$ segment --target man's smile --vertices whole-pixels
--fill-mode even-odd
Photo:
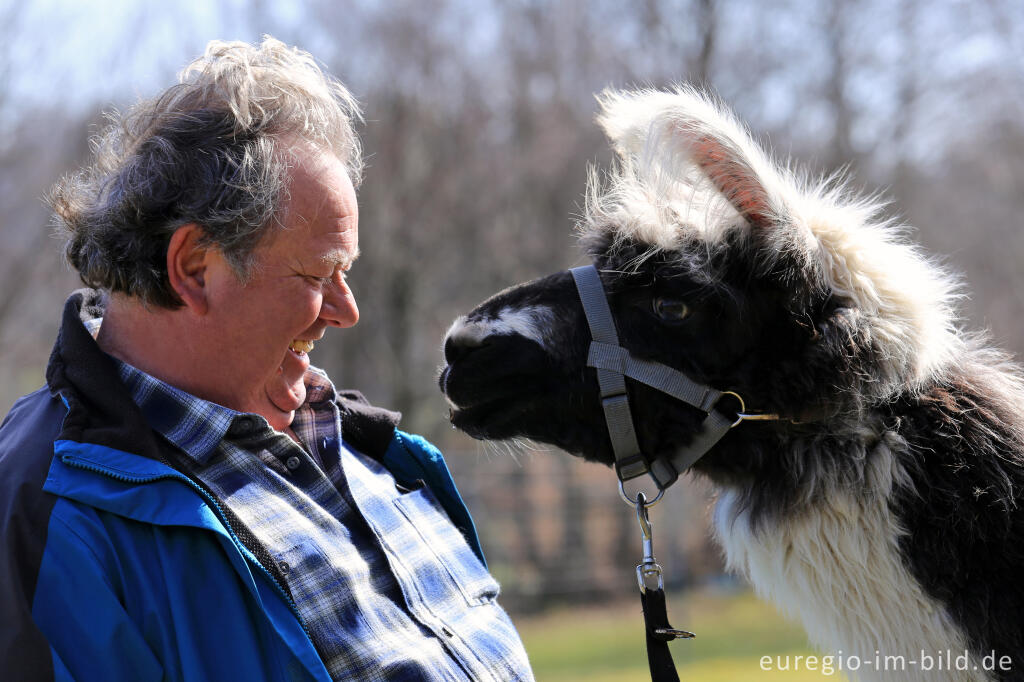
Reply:
[[[309,340],[296,339],[289,345],[289,349],[297,353],[308,353],[312,351],[315,345],[315,341]]]

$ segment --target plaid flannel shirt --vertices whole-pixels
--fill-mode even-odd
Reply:
[[[393,477],[377,462],[350,449],[342,442],[340,416],[333,385],[322,371],[312,367],[306,375],[307,401],[297,412],[291,428],[306,448],[271,427],[260,415],[239,413],[183,392],[119,360],[119,374],[152,427],[183,452],[182,465],[238,517],[268,551],[286,581],[304,623],[333,680],[533,680],[529,664],[517,633],[496,599],[499,588],[427,488],[399,491]],[[95,335],[98,320],[88,325]]]

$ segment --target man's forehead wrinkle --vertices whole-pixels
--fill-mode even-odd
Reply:
[[[316,198],[315,203],[310,200],[308,192],[305,192],[300,201],[295,201],[293,197],[289,199],[289,203],[285,205],[285,223],[290,222],[301,223],[305,225],[311,224],[317,220],[321,213],[325,204],[328,203],[329,199],[324,192],[315,192]]]
[[[325,176],[324,151],[301,144],[290,151],[292,162],[289,166],[289,176],[282,202],[283,214],[295,221],[308,224],[316,220],[323,210],[325,205],[331,201],[328,190],[329,185]],[[311,186],[319,188],[320,191],[308,192],[299,192],[298,189],[303,186],[307,188]],[[296,194],[301,194],[302,198],[298,202],[295,199]],[[315,201],[310,201],[310,195],[315,196]]]

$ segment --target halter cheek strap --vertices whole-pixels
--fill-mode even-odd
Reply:
[[[592,337],[586,366],[596,369],[603,410],[615,458],[615,468],[620,481],[627,481],[649,472],[660,490],[664,490],[706,453],[733,427],[745,418],[756,416],[743,414],[743,400],[731,391],[724,392],[695,382],[679,371],[660,363],[634,357],[620,345],[615,325],[599,273],[592,264],[571,269]],[[691,442],[667,459],[660,458],[650,462],[642,453],[637,439],[625,384],[625,376],[647,385],[701,410],[707,414],[699,431]],[[723,395],[733,395],[741,404],[741,415],[729,417],[714,408]],[[773,415],[755,415],[761,417],[778,418]]]
[[[603,411],[615,458],[615,468],[620,480],[629,480],[648,472],[649,466],[641,453],[635,431],[625,384],[624,373],[617,362],[601,362],[601,366],[591,363],[595,344],[600,344],[601,348],[619,349],[619,342],[614,322],[599,275],[595,267],[591,265],[578,267],[571,270],[585,313],[592,339],[587,365],[596,369]]]

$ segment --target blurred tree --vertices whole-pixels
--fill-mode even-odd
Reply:
[[[40,382],[63,298],[77,280],[61,263],[41,198],[52,181],[85,160],[87,130],[100,100],[128,101],[142,71],[154,82],[137,90],[150,95],[212,37],[256,39],[264,32],[311,50],[362,99],[368,116],[363,135],[369,166],[360,192],[362,256],[351,278],[363,315],[359,325],[316,349],[316,358],[342,385],[361,388],[373,401],[403,410],[406,425],[443,445],[483,527],[485,544],[504,567],[506,593],[537,604],[551,594],[581,599],[629,588],[637,546],[635,518],[617,498],[611,473],[555,454],[524,457],[521,463],[480,456],[481,449],[447,427],[445,404],[435,386],[443,332],[452,319],[500,288],[582,262],[570,228],[580,206],[588,164],[607,167],[612,158],[594,122],[595,94],[607,86],[664,85],[687,81],[709,84],[780,151],[822,173],[850,164],[859,184],[891,187],[896,210],[920,228],[921,240],[966,273],[974,296],[966,305],[972,325],[988,325],[1011,350],[1024,350],[1024,240],[1019,219],[1024,207],[1024,74],[1019,57],[1024,39],[1024,4],[1008,2],[848,0],[647,0],[635,4],[606,0],[421,0],[279,3],[233,0],[216,4],[139,5],[67,19],[73,6],[7,2],[0,11],[0,196],[4,209],[0,217],[0,411]],[[704,576],[718,562],[702,526],[677,523],[658,540],[677,577]],[[667,517],[689,519],[706,514],[706,491],[688,484],[659,507]],[[101,26],[117,38],[71,54],[58,51],[74,37],[95,34]],[[78,63],[92,65],[93,79],[67,76]],[[572,585],[565,575],[566,551],[572,555]]]

